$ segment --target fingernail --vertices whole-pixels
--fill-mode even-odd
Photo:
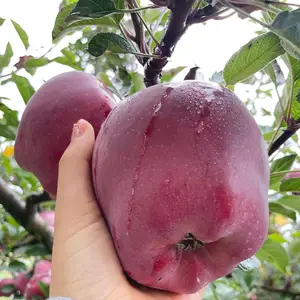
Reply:
[[[85,131],[87,126],[86,127],[87,122],[85,120],[81,119],[77,122],[77,123],[73,125],[73,129],[71,139],[72,141],[75,138],[77,138],[83,135]]]

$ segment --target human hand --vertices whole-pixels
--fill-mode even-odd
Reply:
[[[203,290],[193,295],[181,295],[145,288],[140,289],[134,287],[129,283],[124,274],[116,253],[111,237],[102,216],[94,195],[90,173],[90,164],[94,142],[94,130],[88,122],[81,120],[74,127],[71,143],[61,158],[59,167],[58,190],[56,204],[54,241],[52,261],[50,296],[55,297],[61,296],[70,297],[75,300],[102,300],[114,300],[118,299],[127,300],[200,300]]]

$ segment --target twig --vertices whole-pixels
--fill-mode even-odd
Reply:
[[[280,146],[284,144],[287,140],[295,134],[299,128],[295,127],[295,128],[286,129],[272,144],[269,149],[268,154],[270,156],[276,151],[280,148]]]
[[[282,288],[278,288],[264,285],[259,287],[261,288],[268,291],[272,292],[281,293],[293,296],[300,296],[300,292],[295,291],[288,289]]]
[[[144,32],[142,25],[137,15],[137,13],[131,13],[131,17],[135,32],[135,37],[132,39],[135,41],[141,50],[141,42],[143,38]],[[135,4],[135,0],[127,0],[127,1],[129,8],[136,8]]]
[[[2,204],[5,210],[14,217],[19,224],[25,228],[28,232],[32,234],[40,241],[45,244],[50,251],[51,251],[53,243],[53,231],[51,227],[46,225],[44,221],[37,213],[29,214],[26,207],[26,203],[19,198],[8,188],[6,183],[0,178],[0,204]]]
[[[175,46],[182,36],[186,31],[188,27],[186,22],[189,14],[192,9],[193,4],[195,0],[173,0],[169,8],[170,8],[171,12],[168,25],[164,36],[162,39],[160,49],[156,48],[154,52],[155,55],[159,55],[159,58],[150,59],[146,61],[145,65],[144,80],[146,87],[152,86],[158,83],[161,72],[164,67],[168,62],[168,58],[171,57],[173,51]]]

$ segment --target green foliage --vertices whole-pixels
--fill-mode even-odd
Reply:
[[[24,46],[25,52],[15,67],[11,67],[14,50],[9,41],[4,47],[4,51],[0,56],[0,84],[14,83],[26,106],[34,91],[33,80],[38,70],[50,64],[58,64],[67,66],[73,69],[91,72],[120,100],[145,88],[142,68],[138,68],[138,64],[153,56],[153,51],[157,46],[154,39],[160,41],[164,35],[170,13],[169,9],[147,9],[140,7],[134,10],[138,19],[142,19],[150,30],[144,27],[142,40],[146,41],[145,49],[133,39],[127,38],[134,33],[134,25],[131,20],[132,9],[126,6],[124,0],[100,0],[96,1],[82,0],[64,0],[55,20],[52,32],[53,45],[45,54],[39,57],[32,56],[30,50],[30,39],[20,23],[11,22]],[[237,83],[255,91],[253,98],[244,99],[246,106],[253,115],[272,119],[272,125],[260,126],[268,147],[292,124],[300,119],[300,10],[285,6],[274,5],[275,9],[284,10],[278,14],[264,11],[263,18],[267,31],[261,30],[258,36],[252,39],[232,55],[224,69],[209,75],[211,80],[226,86],[234,91]],[[300,178],[285,179],[286,174],[292,170],[299,169],[300,160],[298,139],[295,134],[270,160],[270,180],[269,203],[270,217],[268,237],[255,257],[242,263],[234,272],[208,286],[203,299],[208,300],[245,299],[294,299],[290,294],[280,291],[289,280],[291,291],[300,293],[300,268],[299,264],[300,236],[298,220],[300,212]],[[45,245],[39,242],[9,214],[0,205],[0,276],[13,277],[19,272],[32,270],[35,261],[52,257]],[[14,192],[23,200],[33,193],[42,191],[42,187],[35,176],[23,170],[16,164],[13,154],[13,148],[20,117],[19,113],[9,105],[15,100],[0,94],[0,176]],[[187,67],[180,66],[170,69],[164,67],[160,80],[164,83],[172,80]],[[53,55],[52,48],[60,46],[60,42],[75,32],[81,34],[76,41],[65,43],[59,55]],[[274,111],[260,107],[264,100],[271,98],[277,104]],[[51,201],[39,205],[38,210],[55,209],[55,203]],[[0,18],[0,31],[11,21]],[[41,288],[47,296],[49,286],[41,283]],[[195,44],[201,41],[201,37],[195,36]],[[200,7],[206,6],[208,1],[201,1]],[[274,293],[265,287],[278,288]],[[289,70],[285,73],[281,71],[282,65]],[[19,294],[14,299],[21,299]]]

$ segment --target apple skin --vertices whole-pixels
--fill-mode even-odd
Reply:
[[[216,84],[197,81],[186,81],[179,83],[162,84],[147,88],[124,100],[112,112],[103,124],[96,140],[93,155],[93,178],[96,196],[111,233],[120,261],[126,273],[140,284],[181,294],[195,293],[210,282],[228,274],[242,261],[254,255],[263,243],[268,231],[269,212],[268,205],[269,169],[267,147],[256,122],[243,103],[229,90]],[[182,242],[189,232],[198,240]]]
[[[39,274],[51,274],[51,262],[47,260],[42,260],[38,261],[35,265],[34,270],[34,275]]]
[[[3,297],[9,296],[15,292],[15,288],[14,279],[1,279],[0,282],[0,297],[5,296]],[[7,286],[11,286],[12,287],[10,291],[9,292],[5,292],[5,291],[1,289]]]
[[[18,131],[15,146],[15,158],[20,167],[27,171],[31,172],[38,178],[45,190],[55,197],[57,189],[58,166],[60,158],[69,144],[73,125],[75,123],[82,118],[91,123],[97,135],[102,123],[116,104],[112,96],[103,87],[96,77],[87,73],[78,71],[72,71],[57,75],[46,82],[32,97],[28,103],[22,117]]]
[[[48,210],[50,211],[45,211],[39,212],[39,214],[43,220],[47,223],[48,223],[48,225],[54,229],[55,221],[55,212],[51,210],[52,211]]]
[[[46,299],[46,298],[41,289],[39,283],[40,281],[46,284],[50,285],[51,279],[51,275],[50,273],[46,274],[35,274],[30,280],[26,286],[25,293],[24,291],[24,296],[26,300],[33,300],[31,299],[35,296],[45,297],[42,299]]]
[[[23,295],[25,291],[27,285],[31,277],[31,274],[28,272],[22,272],[18,274],[14,280],[14,283],[17,290]]]

